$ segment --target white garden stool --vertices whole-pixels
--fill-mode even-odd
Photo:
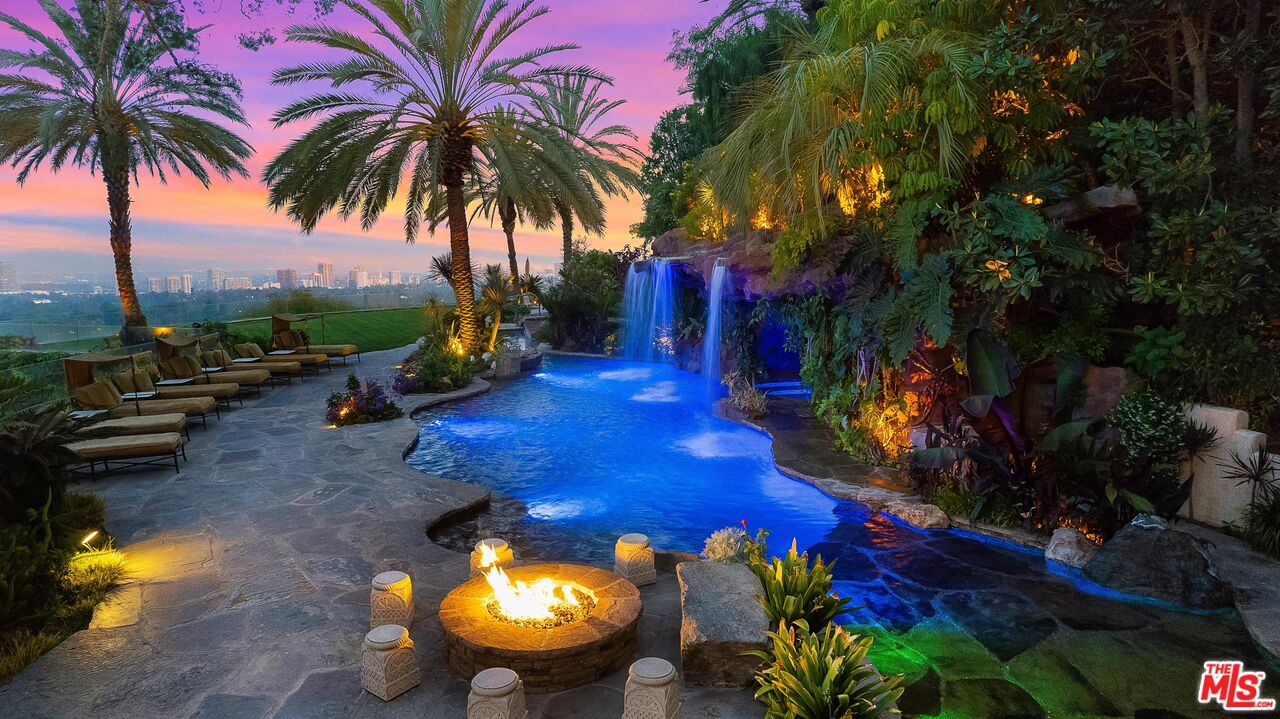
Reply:
[[[642,586],[655,583],[657,579],[654,558],[654,552],[646,535],[637,533],[630,533],[620,536],[615,545],[615,562],[614,571],[627,579],[637,586]]]
[[[467,707],[467,719],[527,719],[528,715],[523,685],[518,675],[512,670],[500,667],[484,669],[475,675],[472,681]]]

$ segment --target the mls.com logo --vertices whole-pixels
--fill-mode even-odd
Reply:
[[[1270,711],[1276,709],[1277,699],[1261,697],[1261,689],[1262,683],[1266,676],[1265,672],[1245,670],[1242,661],[1209,661],[1204,663],[1204,672],[1201,678],[1198,696],[1199,702],[1203,704],[1218,702],[1226,711]]]

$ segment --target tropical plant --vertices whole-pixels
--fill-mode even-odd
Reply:
[[[765,392],[756,387],[755,383],[751,376],[745,371],[739,369],[726,374],[724,378],[724,383],[728,388],[730,402],[734,408],[745,416],[752,419],[758,419],[767,415],[769,404],[769,398]]]
[[[472,365],[467,357],[451,348],[452,336],[442,331],[428,333],[410,355],[404,359],[393,381],[393,391],[401,395],[420,393],[435,393],[448,392],[466,387],[472,380]]]
[[[1272,455],[1263,447],[1251,454],[1243,456],[1235,453],[1230,457],[1225,477],[1243,485],[1248,485],[1250,492],[1250,501],[1243,514],[1241,531],[1246,539],[1255,549],[1276,557],[1280,557],[1280,466]]]
[[[755,697],[765,705],[765,719],[879,719],[888,715],[902,692],[903,676],[884,677],[866,657],[874,641],[871,637],[855,635],[837,625],[829,625],[819,632],[809,632],[803,624],[791,625],[780,621],[777,630],[766,634],[771,643],[768,651],[752,650],[747,653],[767,663],[756,675],[758,687]]]
[[[594,192],[588,197],[557,192],[554,201],[560,219],[563,238],[563,263],[567,265],[573,253],[575,216],[584,230],[597,234],[603,232],[605,222],[603,202],[599,195],[626,197],[627,190],[639,187],[639,177],[634,165],[641,154],[625,140],[636,140],[634,132],[627,126],[619,124],[601,125],[609,113],[623,104],[623,100],[609,100],[599,95],[605,83],[582,74],[564,76],[548,87],[546,92],[531,98],[531,102],[544,122],[573,148],[573,169]]]
[[[0,21],[37,46],[34,50],[0,49],[0,71],[12,68],[19,74],[0,74],[0,161],[19,169],[17,180],[21,184],[46,161],[55,173],[69,163],[101,174],[107,190],[111,247],[126,330],[147,325],[133,280],[130,182],[143,171],[164,182],[184,171],[208,187],[212,174],[248,176],[243,163],[253,149],[240,137],[205,116],[247,125],[239,103],[241,88],[235,78],[197,60],[199,28],[188,28],[181,6],[164,3],[140,3],[129,0],[77,0],[73,14],[53,0],[39,0],[57,34],[47,34],[9,14],[0,13]]]
[[[600,249],[574,253],[561,271],[560,281],[542,290],[541,300],[548,312],[548,320],[541,329],[540,338],[558,348],[597,352],[603,348],[604,341],[614,327],[610,319],[622,298],[622,285],[618,277],[616,259],[612,253]]]
[[[592,213],[599,205],[595,190],[578,171],[578,150],[562,133],[548,132],[542,138],[542,146],[524,139],[509,146],[502,143],[492,143],[477,149],[486,156],[473,175],[472,191],[477,199],[475,212],[491,220],[496,217],[506,238],[511,277],[519,278],[514,235],[517,224],[529,224],[538,229],[549,229],[559,216],[559,206],[583,208],[585,213]]]
[[[314,44],[338,53],[340,58],[277,70],[273,80],[282,86],[312,81],[328,82],[334,91],[305,97],[281,109],[274,117],[276,126],[319,119],[266,167],[271,206],[285,209],[306,233],[314,230],[321,217],[333,210],[344,219],[358,212],[363,229],[372,228],[400,188],[402,176],[408,175],[404,216],[405,241],[414,242],[424,219],[432,231],[441,220],[448,224],[459,335],[467,350],[477,347],[479,327],[472,276],[467,215],[467,183],[481,165],[495,156],[495,146],[550,145],[547,128],[528,112],[527,104],[545,99],[563,77],[604,82],[608,79],[590,67],[557,65],[547,61],[558,52],[578,47],[573,44],[549,44],[503,56],[520,30],[549,11],[529,0],[510,6],[503,0],[341,0],[341,4],[364,20],[375,43],[360,34],[320,24],[290,27],[288,40]]]
[[[761,558],[752,561],[749,566],[760,580],[763,592],[758,599],[771,623],[781,623],[789,627],[802,622],[806,630],[820,631],[841,614],[848,610],[849,599],[839,597],[831,593],[832,583],[831,565],[825,564],[819,554],[811,565],[807,553],[798,553],[794,539],[785,557],[768,560]]]
[[[486,266],[483,280],[480,285],[478,308],[482,316],[491,318],[491,332],[486,346],[489,352],[494,351],[500,326],[504,312],[513,312],[516,295],[512,276],[505,274],[500,264],[490,264]]]
[[[402,417],[404,412],[396,403],[388,398],[382,386],[374,380],[366,380],[362,387],[357,375],[353,374],[348,375],[345,392],[332,393],[326,401],[326,421],[335,426],[342,426],[385,421]]]

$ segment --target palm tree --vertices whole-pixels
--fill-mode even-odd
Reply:
[[[453,263],[453,256],[451,252],[445,252],[440,255],[432,256],[428,275],[430,279],[443,282],[456,292],[455,281],[455,267]],[[475,264],[471,263],[468,269],[468,277],[473,276],[476,272]]]
[[[500,264],[488,264],[483,279],[480,285],[480,299],[479,306],[483,316],[489,316],[493,317],[491,333],[486,348],[490,351],[495,350],[496,341],[504,310],[510,310],[515,298],[515,289],[510,275],[505,274]]]
[[[46,161],[55,173],[68,163],[101,173],[107,189],[111,244],[127,339],[130,328],[147,326],[134,284],[131,260],[130,178],[136,178],[140,168],[163,182],[185,170],[208,187],[211,170],[224,178],[248,175],[242,163],[253,151],[242,138],[216,123],[190,113],[193,109],[247,125],[239,103],[241,89],[235,78],[184,56],[195,51],[200,30],[187,28],[180,11],[168,6],[149,6],[141,13],[131,0],[105,0],[76,3],[77,14],[68,13],[53,0],[39,2],[61,37],[44,33],[14,17],[0,12],[0,21],[37,45],[31,50],[0,49],[0,162],[20,169],[16,179],[21,184]],[[19,74],[3,74],[6,68],[16,69]]]
[[[516,33],[549,10],[528,0],[509,5],[505,0],[340,0],[369,25],[367,34],[320,25],[290,27],[288,40],[316,44],[341,57],[278,70],[274,75],[276,85],[327,80],[334,90],[300,99],[275,114],[276,127],[299,121],[320,120],[271,162],[264,174],[273,208],[283,208],[308,233],[327,212],[334,211],[343,219],[359,211],[363,229],[371,229],[407,177],[404,223],[406,241],[414,242],[425,213],[430,230],[441,218],[427,210],[443,200],[449,230],[461,341],[470,350],[477,345],[479,331],[471,269],[465,187],[468,179],[486,159],[484,149],[500,137],[508,144],[523,138],[540,145],[546,131],[519,104],[539,95],[550,81],[565,75],[607,81],[599,72],[584,66],[568,67],[545,63],[556,52],[577,48],[574,44],[545,44],[500,57]]]
[[[636,134],[624,124],[599,125],[607,114],[626,102],[621,100],[610,101],[599,95],[604,84],[587,76],[562,76],[545,95],[532,98],[533,104],[544,121],[561,134],[575,149],[576,170],[585,182],[606,196],[626,196],[626,190],[639,188],[639,176],[634,164],[641,153],[624,140],[636,140]],[[575,215],[585,231],[601,234],[605,226],[603,201],[597,196],[586,204],[576,197],[556,196],[556,210],[560,218],[563,238],[563,259],[567,264],[573,252],[573,233]]]
[[[565,198],[575,206],[592,207],[596,204],[594,189],[577,171],[577,149],[559,133],[545,133],[539,145],[527,138],[518,138],[512,143],[496,141],[481,149],[484,159],[474,176],[472,191],[477,201],[475,212],[492,221],[495,217],[499,220],[507,242],[509,268],[512,281],[517,283],[519,276],[514,236],[517,224],[530,224],[539,229],[551,228],[557,217],[556,198]]]

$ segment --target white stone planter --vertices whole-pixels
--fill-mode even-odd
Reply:
[[[517,674],[512,670],[500,667],[487,669],[480,672],[473,678],[467,706],[467,719],[527,719],[528,715],[523,685]]]
[[[478,541],[470,555],[470,576],[475,576],[484,572],[492,566],[509,567],[514,561],[514,554],[512,548],[505,540],[498,538],[491,538]],[[484,565],[484,552],[482,548],[486,546],[496,554],[496,561],[491,565]]]
[[[387,571],[376,575],[371,582],[370,604],[371,608],[370,628],[391,624],[407,628],[411,625],[414,613],[414,609],[411,579],[406,573],[397,571]]]
[[[673,665],[665,659],[651,657],[640,659],[631,665],[625,689],[623,719],[681,719],[680,687],[677,674]]]
[[[631,532],[620,537],[615,544],[615,564],[614,571],[626,578],[638,587],[654,583],[657,579],[654,561],[654,552],[646,535]]]
[[[383,700],[388,701],[420,684],[420,674],[413,642],[408,635],[408,630],[401,626],[388,624],[376,627],[368,632],[365,638],[361,655],[361,687]]]

